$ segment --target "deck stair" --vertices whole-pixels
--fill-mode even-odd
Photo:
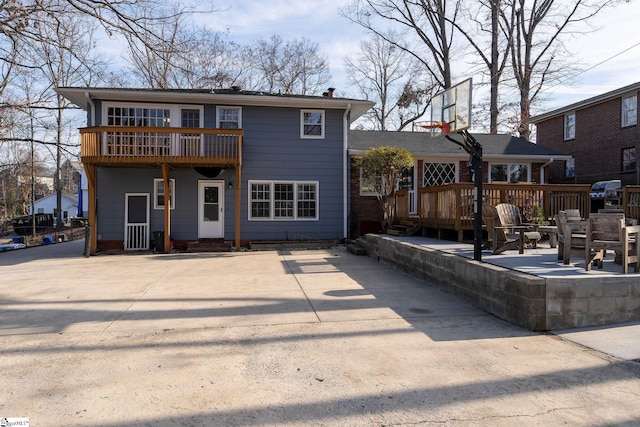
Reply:
[[[192,253],[203,252],[232,252],[232,243],[221,239],[200,239],[197,241],[192,241],[188,242],[186,252]]]
[[[387,234],[397,236],[412,236],[416,234],[421,231],[421,227],[419,221],[407,220],[406,221],[402,221],[398,224],[394,224],[391,228],[387,230]]]

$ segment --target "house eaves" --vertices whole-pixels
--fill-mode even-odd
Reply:
[[[640,90],[640,82],[632,84],[582,101],[548,112],[528,118],[527,123],[534,124],[565,114],[572,111],[578,110],[597,104],[613,99],[618,98],[628,93]]]
[[[135,89],[71,87],[56,88],[57,93],[83,109],[88,109],[87,105],[91,100],[183,104],[207,104],[272,107],[307,108],[338,109],[350,109],[350,120],[354,121],[372,107],[375,103],[371,101],[336,97],[276,94],[254,91],[244,91],[240,89],[228,89],[206,90],[196,89],[188,90]]]

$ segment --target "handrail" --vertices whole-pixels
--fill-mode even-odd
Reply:
[[[139,164],[168,163],[221,165],[239,165],[241,160],[243,129],[184,128],[166,127],[140,127],[100,126],[80,129],[81,139],[81,158],[84,163],[93,164]]]

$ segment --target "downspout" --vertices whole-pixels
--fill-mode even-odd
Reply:
[[[545,182],[544,169],[552,163],[553,163],[554,159],[552,156],[549,161],[541,166],[540,169],[540,184],[544,184]]]
[[[349,159],[348,152],[349,124],[349,118],[351,107],[351,103],[348,103],[343,116],[343,231],[345,242],[348,238],[348,219],[349,215],[348,198],[349,191],[348,172],[348,163]]]

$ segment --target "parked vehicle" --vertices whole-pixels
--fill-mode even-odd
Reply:
[[[590,196],[593,200],[595,198],[600,199],[616,198],[618,190],[622,188],[621,180],[610,180],[606,181],[599,181],[593,184],[591,188]]]
[[[12,220],[14,232],[19,235],[29,235],[32,231],[32,224],[33,215],[26,215],[15,218]],[[36,233],[43,232],[53,228],[54,226],[54,218],[52,214],[36,214],[35,219]]]

